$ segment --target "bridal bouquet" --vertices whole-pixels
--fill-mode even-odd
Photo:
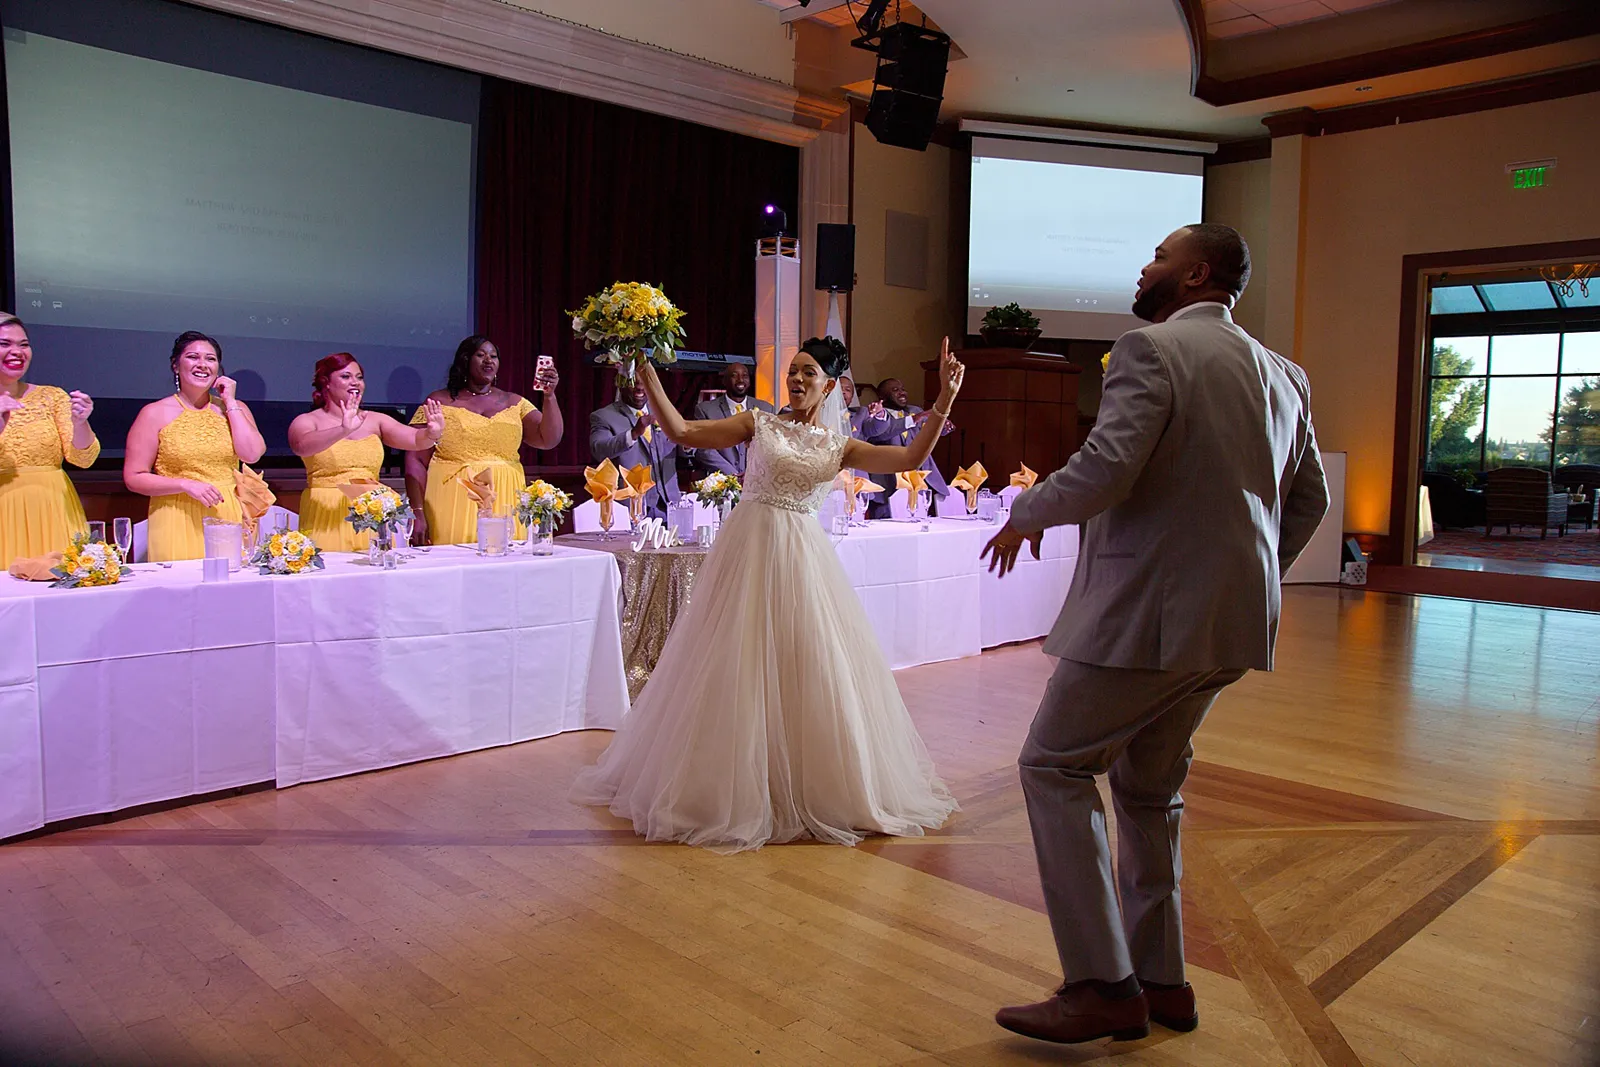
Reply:
[[[369,531],[392,534],[401,520],[411,515],[411,509],[406,500],[393,490],[384,485],[364,492],[351,501],[346,517],[356,532]]]
[[[717,472],[708,475],[697,484],[695,489],[700,501],[708,506],[724,510],[733,507],[740,501],[741,485],[738,477],[725,473]]]
[[[74,535],[70,548],[63,553],[61,562],[50,571],[56,578],[51,587],[68,588],[102,587],[116,584],[131,571],[125,566],[121,551],[117,546],[101,541],[89,541],[85,534]]]
[[[674,305],[659,288],[644,283],[617,282],[587,299],[581,308],[571,312],[573,330],[588,349],[600,349],[599,362],[617,365],[622,378],[631,379],[647,357],[663,367],[676,361],[674,348],[686,336],[680,322],[685,314]]]
[[[516,513],[519,522],[530,528],[548,523],[555,525],[572,506],[572,496],[543,480],[535,480],[527,485],[520,493]]]
[[[257,548],[249,563],[257,568],[261,575],[286,575],[299,574],[311,569],[323,569],[325,565],[318,547],[310,537],[298,531],[288,531],[273,534]]]

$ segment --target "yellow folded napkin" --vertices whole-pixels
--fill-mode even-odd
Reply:
[[[949,483],[951,488],[963,490],[966,495],[968,512],[976,511],[978,492],[988,479],[988,473],[980,461],[967,468],[960,468],[956,477]]]
[[[636,523],[642,517],[647,494],[655,485],[649,467],[641,463],[627,470],[624,475],[624,480],[628,489],[632,491],[629,504],[630,514]]]
[[[276,498],[261,474],[246,465],[234,473],[236,493],[240,503],[247,543],[253,543],[258,530],[260,520],[274,503]]]
[[[634,494],[632,488],[626,485],[619,485],[619,472],[613,461],[608,459],[596,467],[585,467],[585,488],[599,507],[599,515],[602,528],[610,529],[614,501],[630,499]]]
[[[50,572],[62,563],[64,556],[63,552],[51,552],[39,557],[15,559],[8,569],[10,576],[26,581],[54,581],[56,576]]]
[[[1026,464],[1022,464],[1020,470],[1010,476],[1010,486],[1026,490],[1032,488],[1036,482],[1038,477],[1037,473],[1028,468]]]
[[[493,488],[491,469],[486,467],[476,474],[470,474],[465,470],[457,474],[457,481],[466,491],[470,497],[477,505],[479,515],[493,514],[496,500],[496,495]]]
[[[909,491],[908,501],[914,506],[915,502],[914,494],[925,490],[928,474],[924,469],[905,472],[896,473],[896,490],[904,489]]]
[[[382,483],[374,480],[356,479],[348,483],[341,484],[337,487],[348,499],[353,501],[368,492],[382,487]]]

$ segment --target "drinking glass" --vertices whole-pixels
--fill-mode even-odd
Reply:
[[[91,542],[105,542],[106,538],[105,536],[106,532],[104,521],[98,520],[90,520],[88,523],[88,540]]]
[[[410,551],[415,521],[415,515],[408,511],[396,520],[395,546],[401,560],[408,560],[414,558],[414,554]]]
[[[133,542],[133,524],[131,519],[126,517],[118,517],[113,520],[113,535],[115,543],[121,552],[125,562],[131,562],[131,554]]]

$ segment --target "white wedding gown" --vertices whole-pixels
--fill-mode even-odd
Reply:
[[[870,832],[913,837],[942,824],[957,804],[934,771],[874,633],[816,513],[838,472],[847,439],[834,432],[757,411],[743,494],[696,579],[690,602],[677,619],[651,678],[598,763],[581,772],[571,794],[578,803],[605,805],[650,840],[675,840],[728,852],[804,838],[854,845]]]

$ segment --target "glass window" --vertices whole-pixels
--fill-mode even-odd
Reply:
[[[1532,334],[1495,336],[1492,340],[1490,371],[1491,375],[1528,374],[1555,374],[1557,370],[1557,359],[1560,346],[1560,334]]]
[[[1543,281],[1491,284],[1480,286],[1483,297],[1492,312],[1512,311],[1554,309],[1557,305],[1549,286]]]
[[[1562,372],[1566,374],[1600,374],[1600,332],[1567,333],[1563,338],[1562,361]],[[1594,287],[1600,291],[1600,279]]]
[[[1561,381],[1557,412],[1555,461],[1557,465],[1582,464],[1600,465],[1600,375],[1583,377],[1563,377]]]
[[[1431,313],[1437,315],[1443,315],[1469,313],[1481,313],[1485,310],[1473,286],[1451,286],[1432,289],[1431,297]]]
[[[1475,337],[1458,337],[1435,339],[1430,370],[1434,376],[1452,376],[1456,375],[1475,376],[1488,373],[1489,338],[1485,336]]]
[[[1487,406],[1487,466],[1519,465],[1549,467],[1557,380],[1552,377],[1522,378],[1497,378],[1490,378]]]
[[[1590,277],[1586,293],[1582,286],[1574,285],[1573,291],[1570,296],[1562,294],[1558,285],[1556,290],[1557,298],[1562,307],[1571,308],[1600,307],[1600,276]]]
[[[1432,380],[1427,430],[1428,436],[1426,467],[1429,471],[1481,470],[1486,383],[1484,378],[1439,378]]]

